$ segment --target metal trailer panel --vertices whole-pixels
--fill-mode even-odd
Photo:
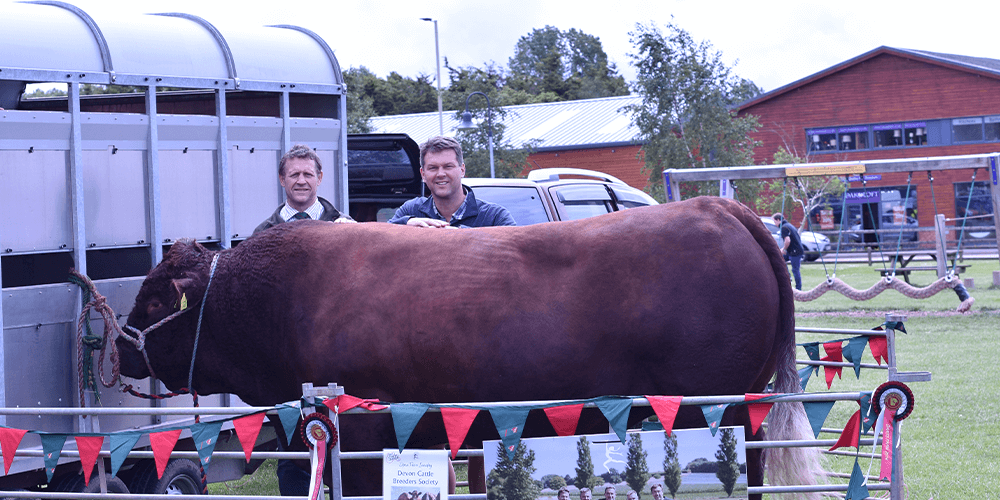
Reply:
[[[243,80],[266,82],[274,82],[289,86],[294,92],[296,86],[302,84],[341,84],[343,80],[338,67],[334,66],[324,48],[307,34],[289,29],[270,27],[233,29],[233,27],[221,23],[216,25],[227,41],[232,52],[238,78],[242,84]]]
[[[144,149],[148,133],[148,116],[139,114],[115,113],[81,113],[81,133],[83,150],[106,150],[111,148],[140,150]]]
[[[339,150],[340,135],[341,129],[340,121],[335,119],[311,118],[293,118],[291,121],[291,139],[293,144],[306,144],[314,149]]]
[[[161,201],[162,231],[163,242],[168,243],[183,238],[195,238],[199,240],[215,240],[220,239],[215,215],[217,210],[216,195],[215,157],[213,151],[197,150],[182,151],[174,150],[159,150],[160,170],[159,182]]]
[[[277,164],[282,153],[275,149],[256,149],[230,148],[229,153],[231,169],[232,237],[242,239],[249,237],[257,226],[270,215],[282,201],[280,190],[274,187],[278,183]]]
[[[0,110],[0,151],[7,150],[21,150],[26,151],[51,150],[68,151],[70,146],[71,115],[65,112]]]
[[[227,125],[228,147],[242,150],[263,149],[284,150],[281,143],[282,123],[281,118],[263,117],[228,116],[226,120]],[[274,165],[276,173],[277,161]]]
[[[147,233],[145,217],[145,199],[144,194],[145,178],[144,151],[108,149],[101,151],[84,151],[85,203],[87,238],[87,246],[100,248],[118,246],[146,244]]]
[[[51,6],[10,2],[2,7],[4,11],[0,18],[0,33],[4,33],[0,55],[0,67],[13,67],[55,71],[61,73],[71,70],[75,72],[102,72],[104,68],[100,47],[93,34],[83,19],[66,9]],[[44,19],[45,29],[39,29],[39,19]]]
[[[219,119],[214,116],[192,115],[168,115],[160,114],[158,118],[157,126],[158,130],[158,142],[161,151],[171,149],[182,150],[186,149],[209,150],[217,150],[219,127]]]
[[[45,251],[60,251],[73,246],[70,181],[67,151],[21,151],[0,150],[0,253],[33,253]]]

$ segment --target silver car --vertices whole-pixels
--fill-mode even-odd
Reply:
[[[826,236],[822,234],[809,231],[799,231],[800,239],[805,251],[805,260],[810,261],[814,261],[818,259],[822,253],[824,253],[830,248],[830,239]],[[761,220],[771,233],[779,247],[783,247],[783,240],[780,235],[780,228],[771,217],[760,217]]]

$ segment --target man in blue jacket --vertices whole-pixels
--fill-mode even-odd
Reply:
[[[804,255],[804,251],[798,231],[780,213],[776,213],[771,218],[780,226],[780,235],[783,242],[782,253],[787,256],[792,268],[792,272],[795,282],[795,289],[802,290],[800,267]]]
[[[403,204],[388,222],[428,228],[503,226],[512,226],[517,225],[509,212],[502,206],[477,199],[470,188],[460,183],[465,174],[465,167],[460,143],[451,137],[436,136],[431,138],[420,147],[421,166],[420,170],[422,179],[430,191],[431,196],[412,199]]]

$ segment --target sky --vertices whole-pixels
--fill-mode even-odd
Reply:
[[[672,23],[688,31],[696,39],[710,42],[737,74],[770,91],[881,46],[1000,59],[1000,45],[990,40],[993,29],[986,11],[996,9],[991,2],[962,2],[962,7],[949,8],[947,3],[913,0],[905,3],[877,2],[627,0],[566,2],[551,0],[488,2],[473,0],[312,0],[250,1],[189,0],[153,1],[65,0],[92,14],[122,13],[181,12],[200,16],[215,24],[292,24],[310,29],[323,37],[336,53],[342,68],[364,66],[383,78],[393,71],[409,77],[435,74],[434,24],[420,20],[423,16],[438,20],[441,57],[454,66],[481,66],[489,60],[505,66],[519,38],[548,24],[563,30],[574,28],[600,38],[610,58],[629,82],[635,77],[629,54],[634,52],[628,35],[638,23],[660,25]]]

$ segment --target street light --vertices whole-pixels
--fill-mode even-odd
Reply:
[[[434,23],[435,43],[435,47],[437,71],[437,88],[438,96],[437,94],[439,119],[439,129],[440,135],[444,135],[443,128],[443,109],[441,83],[441,73],[440,58],[438,38],[438,21],[430,18],[420,18],[420,20]]]
[[[490,177],[495,178],[492,130],[492,117],[491,104],[487,94],[477,91],[469,94],[466,99],[465,106],[465,110],[462,116],[462,120],[458,127],[458,130],[474,130],[478,128],[472,121],[472,116],[469,110],[469,99],[474,95],[480,95],[486,98],[487,103],[488,141],[490,164]]]

